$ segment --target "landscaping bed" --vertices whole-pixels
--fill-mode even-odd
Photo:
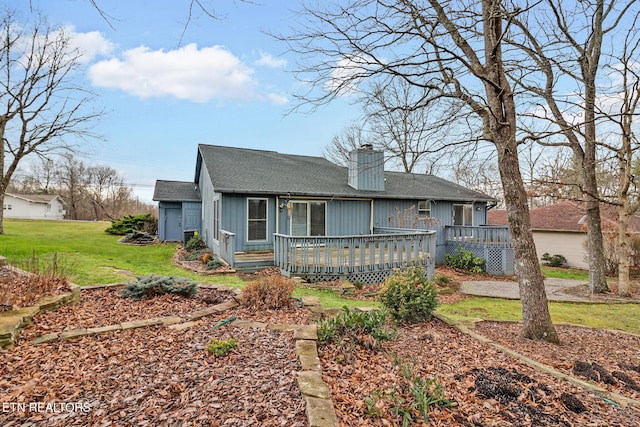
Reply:
[[[131,426],[181,425],[232,426],[306,426],[305,405],[295,380],[294,372],[300,370],[292,334],[254,329],[239,329],[228,326],[212,329],[227,313],[217,317],[205,318],[197,326],[183,330],[173,330],[163,327],[153,327],[108,333],[61,342],[38,345],[24,343],[9,351],[0,351],[0,393],[3,403],[34,402],[69,402],[80,405],[82,410],[54,412],[0,411],[0,426],[22,426],[29,422],[39,425],[72,426],[104,426],[108,425]],[[238,348],[226,357],[216,357],[203,349],[212,337],[237,339]]]
[[[531,341],[520,337],[521,325],[516,323],[487,321],[476,324],[475,331],[521,354],[552,367],[564,373],[589,382],[606,389],[640,401],[640,336],[617,332],[586,328],[558,325],[556,327],[561,343],[556,345]]]
[[[187,316],[191,313],[224,302],[233,300],[236,295],[232,290],[220,290],[201,286],[195,295],[188,297],[172,294],[159,295],[137,301],[131,298],[124,298],[120,295],[123,285],[103,288],[83,289],[80,303],[74,306],[63,307],[54,312],[47,312],[35,317],[31,325],[24,329],[19,340],[29,341],[40,335],[68,330],[106,326],[124,322],[168,316]],[[306,324],[309,315],[307,311],[294,308],[274,311],[266,310],[258,312],[240,306],[225,313],[229,317],[234,316],[243,320],[270,321],[277,323]]]
[[[329,384],[339,420],[345,425],[399,425],[402,421],[398,413],[402,400],[409,402],[408,385],[394,360],[411,361],[414,373],[424,379],[436,377],[446,399],[452,402],[452,409],[435,405],[429,413],[430,426],[633,426],[640,425],[640,413],[637,408],[623,407],[518,362],[492,347],[482,343],[437,320],[431,322],[400,327],[397,339],[383,343],[383,350],[376,352],[360,347],[350,352],[351,363],[345,363],[345,347],[333,343],[319,350],[326,382]],[[545,362],[554,365],[558,353],[538,342],[527,342],[509,346],[523,354],[536,347],[545,348],[549,354]],[[618,334],[605,334],[613,341],[604,341],[612,348],[617,348]],[[582,360],[589,360],[591,352],[588,347],[581,347],[583,353],[575,353]],[[630,351],[638,350],[637,343]],[[623,340],[620,345],[629,344]]]

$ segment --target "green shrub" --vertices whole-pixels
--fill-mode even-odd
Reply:
[[[114,235],[124,235],[135,232],[137,231],[155,235],[157,233],[158,221],[150,214],[142,214],[140,215],[129,215],[122,218],[111,221],[112,225],[104,231]]]
[[[291,279],[280,276],[269,276],[267,277],[262,277],[247,284],[240,297],[240,303],[245,306],[262,309],[278,309],[293,306],[292,294],[296,283]]]
[[[396,328],[386,328],[386,322],[388,314],[386,310],[359,311],[357,310],[352,311],[345,305],[343,311],[339,312],[335,317],[319,321],[317,332],[319,343],[323,344],[340,341],[346,338],[355,343],[374,349],[378,348],[380,343],[394,338],[396,334]],[[363,339],[363,335],[369,335],[373,340]]]
[[[544,253],[541,258],[545,263],[547,265],[551,267],[563,267],[567,265],[567,259],[563,255],[557,254],[552,255],[552,256],[548,253]]]
[[[185,249],[189,252],[195,252],[206,248],[206,244],[203,240],[201,236],[197,234],[192,237],[191,237],[187,243],[186,242]]]
[[[465,250],[460,244],[457,248],[455,255],[445,254],[445,263],[446,265],[454,268],[466,270],[475,273],[483,273],[486,262],[483,258],[477,257],[470,251]]]
[[[225,263],[221,260],[219,258],[215,258],[213,259],[207,263],[206,268],[208,270],[214,270],[221,266],[223,266]]]
[[[165,294],[175,294],[189,297],[197,292],[197,284],[186,278],[182,278],[151,275],[139,278],[137,282],[129,283],[121,292],[121,296],[134,298],[136,301],[146,297],[150,297]]]
[[[391,315],[396,321],[401,322],[407,321],[413,323],[430,320],[437,305],[437,294],[436,287],[428,281],[424,274],[424,270],[418,266],[412,265],[401,271],[396,271],[392,276],[387,278],[383,287],[380,292],[379,297],[380,301],[389,311]]]
[[[232,338],[225,340],[220,340],[213,337],[206,346],[205,348],[208,352],[220,357],[224,356],[238,348],[237,347],[237,339]]]

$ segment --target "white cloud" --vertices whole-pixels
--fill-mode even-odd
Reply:
[[[289,103],[289,99],[286,97],[278,94],[272,93],[267,93],[263,96],[272,103],[278,105],[285,105]]]
[[[367,63],[365,59],[359,56],[353,55],[348,55],[338,61],[333,69],[331,77],[325,84],[325,89],[332,91],[337,91],[337,93],[344,96],[348,96],[356,93],[358,89],[358,85],[362,80],[362,76],[366,75]]]
[[[105,56],[111,54],[115,47],[113,43],[104,38],[100,32],[95,31],[84,33],[76,33],[71,26],[64,29],[66,35],[69,37],[72,48],[76,48],[83,55],[79,60],[80,63],[86,64],[90,62],[95,58],[99,56]]]
[[[161,50],[153,51],[143,46],[125,51],[120,59],[115,58],[98,62],[90,67],[88,75],[94,86],[119,89],[138,97],[143,98],[171,96],[196,102],[205,102],[215,99],[250,99],[256,96],[257,82],[252,78],[253,70],[231,53],[220,46],[198,48],[196,44],[189,44],[179,49],[167,51]]]
[[[281,68],[286,66],[287,62],[285,59],[273,57],[270,53],[260,52],[260,58],[254,63],[259,66],[263,66],[273,68]]]

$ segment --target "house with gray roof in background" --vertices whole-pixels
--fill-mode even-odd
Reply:
[[[442,262],[447,249],[445,228],[451,226],[479,228],[487,223],[487,207],[496,203],[493,198],[432,175],[384,171],[384,153],[365,146],[351,152],[348,167],[336,165],[321,157],[284,154],[270,151],[208,145],[198,145],[194,182],[157,181],[153,199],[159,202],[159,240],[186,240],[197,231],[212,250],[236,268],[279,266],[283,274],[301,276],[313,280],[348,278],[366,283],[380,281],[394,269],[410,262],[418,262],[432,269],[435,262]]]
[[[3,204],[3,212],[4,218],[62,220],[67,211],[64,208],[65,204],[61,196],[53,194],[20,194],[6,191]]]

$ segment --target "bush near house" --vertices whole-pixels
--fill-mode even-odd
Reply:
[[[382,304],[387,308],[394,319],[399,322],[408,322],[415,323],[430,320],[437,305],[437,291],[435,286],[427,280],[423,268],[413,265],[402,271],[396,271],[391,277],[387,278],[383,287],[380,292],[379,297]]]
[[[295,286],[295,282],[291,279],[280,276],[270,276],[268,277],[262,277],[249,283],[243,291],[239,301],[242,305],[260,309],[277,309],[289,307],[293,304],[292,296]]]
[[[567,264],[567,259],[563,255],[557,254],[551,255],[548,253],[544,253],[541,258],[545,263],[547,265],[551,267],[565,267]]]
[[[158,226],[158,220],[150,214],[144,214],[140,215],[128,215],[122,218],[111,221],[112,225],[104,231],[107,233],[115,235],[124,235],[138,231],[156,235]]]
[[[473,273],[482,273],[487,261],[480,257],[476,257],[473,252],[465,250],[462,246],[459,245],[456,250],[456,255],[445,254],[445,264],[448,266],[469,271]]]

